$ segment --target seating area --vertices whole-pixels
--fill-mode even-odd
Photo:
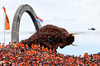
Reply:
[[[53,50],[50,49],[49,51],[48,48],[44,48],[43,44],[41,47],[39,44],[32,44],[30,48],[27,43],[26,45],[19,43],[17,45],[16,41],[14,44],[11,44],[9,41],[9,44],[5,46],[3,42],[2,45],[0,42],[0,66],[100,66],[100,55],[98,54],[93,54],[89,55],[88,53],[84,53],[84,54],[83,58],[81,55],[77,56],[71,55],[66,55],[66,56],[62,54],[58,53]]]

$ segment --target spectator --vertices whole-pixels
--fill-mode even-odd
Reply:
[[[67,55],[65,56],[62,54],[58,53],[53,50],[50,49],[49,51],[48,48],[44,48],[44,46],[41,47],[39,44],[33,45],[32,44],[32,49],[29,49],[28,43],[27,45],[26,43],[25,48],[23,44],[19,43],[18,42],[18,47],[15,41],[12,48],[11,46],[13,45],[9,45],[12,43],[10,43],[7,45],[5,46],[7,47],[3,46],[0,48],[0,66],[67,66],[65,65],[70,66],[100,66],[100,55],[95,54],[91,55],[93,54],[90,55],[87,53],[86,52],[82,58],[81,55],[77,56],[72,55],[71,57],[71,55]],[[16,49],[17,48],[19,49]]]

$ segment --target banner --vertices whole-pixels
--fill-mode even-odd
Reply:
[[[10,30],[10,23],[8,17],[6,13],[6,9],[7,8],[3,7],[5,15],[5,30]]]

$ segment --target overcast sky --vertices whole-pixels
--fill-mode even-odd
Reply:
[[[23,4],[29,4],[34,10],[38,17],[41,17],[39,18],[43,19],[43,23],[40,24],[43,26],[48,24],[52,24],[66,29],[67,31],[72,32],[85,32],[85,35],[81,34],[75,36],[75,40],[74,44],[76,44],[79,46],[77,47],[71,47],[73,46],[66,47],[62,50],[61,50],[59,49],[60,52],[67,53],[71,54],[75,52],[74,50],[75,48],[77,52],[75,53],[80,53],[81,55],[81,51],[83,53],[87,52],[91,53],[95,53],[99,51],[100,49],[96,47],[100,46],[99,44],[100,44],[99,40],[100,38],[100,0],[0,0],[0,31],[2,32],[4,29],[4,20],[3,11],[2,7],[4,6],[6,9],[7,14],[10,22],[10,26],[12,29],[12,24],[14,15],[18,7]],[[33,26],[32,21],[27,13],[24,13],[21,20],[20,28],[20,32],[23,31],[35,31],[34,24]],[[31,35],[21,35],[20,33],[20,40],[24,38],[27,38]],[[88,31],[88,28],[90,28],[93,27],[97,29],[94,31]],[[10,40],[11,39],[10,35],[6,35],[6,41]],[[2,36],[0,37],[1,41],[0,39],[1,43],[3,40],[3,34],[1,34]],[[72,49],[72,51],[68,51],[68,49]],[[11,32],[11,30],[7,31],[5,32]],[[64,51],[63,50],[66,50],[66,52]],[[93,48],[94,45],[94,50]],[[80,52],[79,50],[80,48]],[[8,36],[10,37],[7,37]],[[91,48],[88,48],[89,47]]]

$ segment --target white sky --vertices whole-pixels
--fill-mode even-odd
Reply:
[[[79,30],[84,31],[88,29],[86,28],[95,27],[97,30],[98,31],[100,30],[99,27],[100,29],[99,23],[100,25],[100,3],[99,5],[100,1],[98,0],[29,0],[31,1],[23,0],[19,1],[13,0],[0,0],[0,13],[1,17],[0,19],[1,23],[0,26],[0,30],[2,30],[3,26],[2,27],[3,23],[3,11],[2,7],[5,6],[7,11],[8,16],[11,23],[12,25],[13,17],[18,7],[22,4],[29,4],[32,8],[33,6],[33,8],[38,16],[44,20],[44,21],[43,25],[50,24],[52,24],[60,26],[66,28],[66,29],[72,31],[70,30],[74,31],[72,30],[77,31],[77,30],[81,31]],[[26,16],[24,17],[28,17],[30,16]]]
[[[100,28],[100,0],[0,0],[0,31],[2,32],[4,29],[4,22],[3,11],[2,7],[5,6],[8,17],[11,25],[10,26],[12,29],[12,23],[14,15],[18,7],[22,4],[29,4],[35,11],[38,17],[41,17],[39,18],[43,19],[43,23],[41,25],[43,26],[47,24],[51,24],[64,28],[69,31],[76,32],[74,31],[84,32],[88,32],[88,35],[87,35],[83,36],[85,35],[80,35],[76,36],[76,41],[73,43],[80,44],[80,42],[83,46],[85,43],[85,45],[89,44],[90,45],[98,45],[100,44],[99,40],[100,34],[99,36],[100,32],[99,34]],[[20,31],[35,31],[34,26],[32,23],[32,22],[28,14],[26,13],[24,13],[21,20]],[[96,28],[96,31],[94,32],[92,31],[88,31],[88,28],[91,28],[92,27]],[[99,32],[98,33],[98,35],[95,35],[95,32]],[[28,38],[29,36],[27,37],[26,35],[23,37],[27,38],[26,37]],[[20,34],[21,38],[23,38],[22,34],[21,36]],[[88,38],[90,38],[90,41],[88,41]],[[90,34],[92,33],[94,35],[89,35]],[[0,38],[0,39],[4,37],[3,36]],[[10,38],[11,40],[10,36],[9,38],[6,38],[9,39]],[[2,33],[1,35],[3,35]],[[10,40],[6,40],[8,41]],[[11,33],[11,30],[10,31]],[[87,40],[84,40],[85,39]]]

